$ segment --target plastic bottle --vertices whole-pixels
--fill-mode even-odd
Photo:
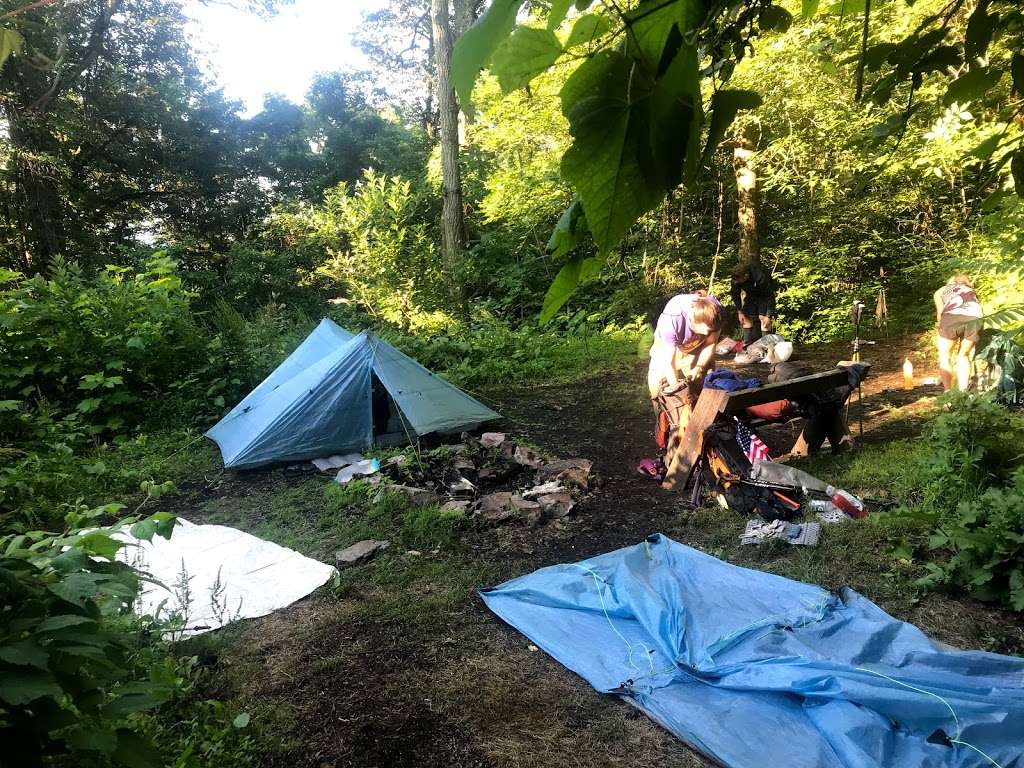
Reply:
[[[903,388],[906,390],[912,390],[914,387],[913,366],[908,356],[903,363]]]
[[[832,502],[838,509],[855,518],[864,518],[867,514],[867,510],[862,500],[844,490],[829,485],[826,488],[826,494],[831,497]]]

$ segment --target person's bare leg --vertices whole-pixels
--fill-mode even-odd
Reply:
[[[773,318],[769,316],[760,315],[759,320],[761,328],[763,334],[768,334],[772,332],[773,328]]]
[[[965,338],[960,343],[955,365],[958,388],[963,392],[967,392],[971,384],[972,372],[976,346],[976,340]]]
[[[956,340],[945,339],[939,336],[936,342],[938,354],[939,374],[944,391],[949,391],[952,386],[954,370],[953,372],[952,350]]]

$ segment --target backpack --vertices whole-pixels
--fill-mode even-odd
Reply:
[[[793,502],[772,489],[759,486],[750,482],[751,463],[737,441],[734,422],[715,423],[705,431],[701,474],[697,482],[703,480],[708,492],[723,497],[729,509],[745,515],[755,514],[767,521],[790,519],[799,508],[799,503],[794,510]]]

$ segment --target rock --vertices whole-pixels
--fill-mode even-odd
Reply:
[[[486,432],[481,435],[480,440],[480,444],[485,448],[496,448],[500,446],[505,442],[507,437],[505,433],[491,432]]]
[[[586,459],[577,458],[556,461],[547,464],[538,469],[537,480],[542,481],[558,480],[587,490],[593,465],[591,461]]]
[[[496,510],[510,508],[512,495],[510,492],[497,492],[482,496],[480,500],[480,511],[483,513]]]
[[[369,539],[360,541],[344,549],[337,552],[335,556],[336,566],[340,569],[351,567],[365,562],[371,559],[379,552],[389,547],[391,542],[380,540]]]
[[[517,468],[515,465],[505,464],[494,465],[481,468],[477,476],[481,482],[487,482],[496,483],[504,481],[513,475]]]
[[[519,494],[516,494],[511,497],[510,502],[513,507],[522,511],[530,511],[541,508],[539,502],[528,500]]]
[[[405,553],[409,556],[414,556],[412,557],[421,556],[422,552],[417,550],[409,550]]]
[[[527,499],[547,494],[551,494],[564,493],[567,489],[557,481],[551,481],[534,487],[522,493],[522,496]]]
[[[461,497],[471,497],[475,494],[476,488],[473,483],[460,476],[457,480],[453,481],[449,486],[449,492],[452,496]]]
[[[476,467],[474,463],[468,459],[464,458],[457,458],[453,464],[453,468],[463,476],[476,473]]]
[[[520,465],[535,468],[541,467],[544,463],[542,457],[536,452],[523,446],[518,446],[513,453],[513,460]]]
[[[385,493],[401,493],[406,495],[414,506],[426,506],[440,502],[437,494],[430,490],[397,484],[389,484],[382,487],[374,499],[374,503],[378,503]]]
[[[540,496],[538,501],[542,509],[547,515],[556,520],[565,517],[571,512],[574,507],[574,503],[571,496],[567,493],[554,493]]]
[[[511,441],[507,440],[501,444],[500,449],[501,454],[507,461],[514,461],[514,456],[517,446]]]
[[[441,506],[442,511],[463,513],[464,514],[468,513],[471,502],[468,500],[450,500]]]
[[[482,496],[479,503],[479,511],[482,516],[489,521],[497,523],[505,522],[516,515],[515,509],[512,505],[511,500],[512,494],[509,492],[498,492]]]

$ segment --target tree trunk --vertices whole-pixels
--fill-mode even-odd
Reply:
[[[465,238],[461,181],[459,167],[458,107],[450,78],[450,67],[452,40],[448,0],[432,0],[432,12],[434,47],[436,59],[437,85],[435,90],[439,111],[439,136],[441,148],[443,200],[442,215],[442,244],[445,267],[452,297],[461,302],[461,264]]]
[[[63,253],[66,242],[62,199],[53,170],[47,166],[45,153],[52,144],[52,138],[45,129],[30,125],[12,109],[6,109],[9,136],[12,149],[10,158],[13,172],[15,206],[12,212],[12,222],[21,232],[25,246],[18,268],[27,274],[44,273],[56,255]]]
[[[758,228],[759,206],[757,177],[753,162],[754,144],[746,128],[734,140],[734,165],[737,193],[737,210],[739,229],[739,261],[745,264],[760,263],[760,254]]]

